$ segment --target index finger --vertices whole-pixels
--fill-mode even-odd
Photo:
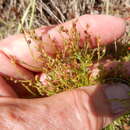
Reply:
[[[123,19],[117,17],[101,15],[85,15],[76,19],[76,26],[77,30],[80,34],[80,45],[82,44],[85,39],[85,31],[87,30],[88,32],[91,36],[91,40],[90,47],[93,48],[97,46],[95,39],[95,37],[100,37],[101,41],[100,43],[101,45],[105,45],[110,43],[122,36],[125,30],[125,23]],[[40,71],[36,68],[42,66],[42,64],[38,63],[35,59],[39,58],[40,54],[36,48],[37,48],[37,44],[36,42],[32,40],[30,47],[32,53],[35,58],[33,58],[29,50],[26,39],[25,39],[23,34],[18,35],[12,36],[0,42],[0,50],[6,54],[6,55],[10,55],[15,57],[18,61],[23,61],[18,63],[22,66],[30,70],[35,71]],[[59,31],[60,27],[62,26],[69,30],[72,26],[72,25],[75,20],[72,20],[60,25],[50,28],[45,32],[40,29],[39,29],[35,32],[42,37],[43,44],[44,43],[46,43],[46,47],[45,48],[48,54],[52,55],[55,53],[55,49],[52,45],[52,41],[54,40],[56,44],[60,47],[64,46],[63,45],[63,41],[62,37],[63,37],[68,38],[63,34],[61,37],[61,33]],[[86,27],[86,26],[88,25],[89,26],[88,31]],[[48,35],[51,39],[51,41],[48,37]],[[24,61],[26,64],[23,64]]]

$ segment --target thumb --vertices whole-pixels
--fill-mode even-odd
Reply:
[[[130,99],[128,95],[129,87],[123,84],[110,84],[108,85],[97,85],[89,87],[79,88],[75,90],[61,93],[47,98],[32,99],[2,98],[1,97],[0,103],[2,120],[2,126],[6,126],[10,123],[8,127],[13,129],[14,127],[20,129],[34,129],[61,130],[59,129],[66,130],[100,130],[113,121],[113,120],[121,115],[130,108],[130,107],[126,107],[119,102],[110,102],[109,98],[110,99],[114,98],[115,99],[123,100]],[[7,117],[7,121],[4,121],[5,117]],[[29,120],[29,123],[25,122]]]
[[[88,130],[99,130],[103,128],[107,125],[109,124],[115,119],[120,116],[126,111],[128,110],[128,107],[126,107],[119,102],[110,102],[109,98],[110,99],[114,98],[119,99],[130,99],[130,96],[128,96],[128,92],[129,88],[126,85],[122,84],[115,84],[111,85],[101,85],[103,86],[98,85],[89,87],[80,88],[76,90],[71,91],[62,93],[45,99],[46,101],[47,99],[48,108],[50,111],[52,119],[53,125],[58,125],[54,127],[69,129]],[[59,124],[54,124],[55,120],[59,120]],[[56,110],[56,116],[55,114],[54,110],[55,112]]]
[[[128,91],[130,90],[127,85],[121,84],[110,84],[108,85],[97,85],[89,87],[79,88],[75,90],[61,93],[47,98],[44,98],[44,104],[46,104],[47,109],[43,116],[50,122],[51,120],[51,124],[48,124],[47,128],[51,128],[53,125],[53,128],[62,128],[66,129],[85,130],[99,130],[105,127],[109,124],[115,119],[120,116],[129,109],[130,109],[130,106],[129,108],[121,104],[121,102],[110,102],[109,98],[110,99],[114,98],[121,100],[130,98],[128,95]],[[50,114],[51,118],[47,119]],[[49,114],[48,116],[48,112],[49,110]]]

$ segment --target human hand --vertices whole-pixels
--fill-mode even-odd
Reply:
[[[85,88],[80,88],[76,90],[71,91],[62,93],[48,98],[34,99],[18,99],[1,97],[1,106],[2,116],[1,121],[2,123],[1,128],[7,127],[10,129],[14,128],[19,129],[81,129],[90,129],[94,130],[103,128],[118,116],[124,112],[123,108],[119,104],[113,105],[111,109],[110,104],[106,98],[109,97],[116,96],[120,98],[128,98],[127,94],[128,90],[127,86],[120,84],[116,85],[120,87],[116,90],[115,86],[103,85],[97,85]],[[28,49],[27,43],[22,34],[13,36],[1,41],[0,48],[1,49],[0,56],[1,56],[0,61],[1,66],[0,71],[3,74],[17,78],[23,78],[28,79],[33,78],[34,74],[30,71],[38,71],[33,68],[21,63],[14,67],[10,62],[10,56],[15,56],[17,60],[26,62],[28,64],[33,65],[37,67],[40,66],[32,57]],[[121,19],[109,16],[93,16],[87,15],[81,17],[77,22],[77,28],[81,35],[81,45],[84,38],[84,33],[87,24],[90,24],[89,32],[90,32],[93,38],[90,47],[97,47],[96,43],[94,40],[94,36],[100,36],[103,45],[108,44],[120,37],[124,33],[125,29],[125,24]],[[50,34],[52,38],[56,40],[58,45],[62,48],[62,41],[58,32],[59,25],[55,27],[44,27],[36,30],[37,34],[41,36],[43,41],[47,41],[48,45],[46,48],[48,54],[53,55],[55,51],[52,47],[50,43],[47,38],[47,34]],[[4,91],[0,94],[4,96],[16,97],[16,94],[11,90],[9,85],[8,85],[3,81],[4,85],[1,85],[1,90]],[[36,43],[32,42],[31,47],[36,58],[40,54],[35,50]],[[64,24],[65,27],[70,28],[72,21],[71,21]],[[8,120],[4,123],[4,117],[7,117]],[[30,120],[30,124],[25,121]],[[8,121],[10,124],[9,126],[7,125]],[[2,89],[7,88],[5,91]],[[116,91],[113,93],[114,89]],[[32,119],[35,118],[35,120]]]

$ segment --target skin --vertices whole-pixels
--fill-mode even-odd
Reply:
[[[31,99],[22,99],[18,98],[19,94],[12,90],[15,88],[6,83],[2,77],[0,79],[0,111],[1,109],[0,118],[0,129],[3,130],[45,130],[59,130],[63,129],[68,130],[99,130],[103,128],[125,112],[130,109],[130,107],[124,107],[119,104],[115,103],[111,103],[108,99],[112,98],[116,98],[123,99],[129,98],[128,93],[129,89],[127,85],[117,83],[112,85],[107,84],[81,88],[71,91],[61,93],[47,98]],[[11,36],[1,41],[0,42],[0,65],[1,65],[0,69],[1,75],[6,75],[15,77],[19,79],[23,78],[30,79],[34,77],[34,73],[31,71],[38,71],[21,63],[20,61],[23,61],[29,64],[38,67],[42,65],[38,63],[31,57],[25,38],[24,40],[24,35],[20,34],[18,35]],[[81,35],[80,45],[82,45],[82,42],[85,38],[84,32],[86,24],[91,25],[88,31],[92,37],[92,41],[89,47],[93,48],[97,46],[94,39],[96,35],[101,37],[101,45],[109,44],[116,39],[122,36],[125,30],[125,23],[122,19],[110,16],[106,16],[102,15],[101,16],[95,15],[84,15],[79,18],[76,24],[77,29]],[[50,37],[55,40],[57,45],[61,48],[63,47],[63,42],[59,34],[58,29],[61,25],[56,26],[48,27],[43,27],[36,30],[36,34],[42,36],[42,40],[48,43],[46,51],[49,55],[53,55],[55,52],[54,48],[51,45],[51,41],[47,38],[49,33]],[[31,43],[31,47],[36,58],[40,55],[35,48],[37,45],[34,41]],[[15,57],[19,62],[17,62],[17,66],[14,67],[10,62],[11,57]],[[69,29],[71,27],[73,20],[62,24]],[[124,63],[124,67],[122,67],[122,71],[127,64],[128,76],[130,71],[129,63]],[[110,64],[113,68],[115,63],[111,63],[106,62],[105,65],[109,69]]]

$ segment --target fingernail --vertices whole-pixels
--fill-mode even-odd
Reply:
[[[118,115],[122,114],[126,112],[130,109],[130,97],[129,93],[130,91],[130,87],[128,85],[120,83],[115,83],[117,84],[113,83],[115,84],[104,85],[104,88],[106,96],[108,99],[111,106],[112,113]]]

